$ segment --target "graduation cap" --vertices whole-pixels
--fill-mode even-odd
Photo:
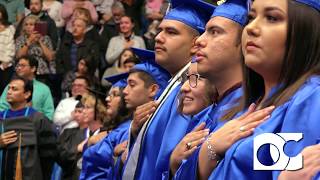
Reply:
[[[204,2],[200,0],[171,0],[171,7],[172,9],[165,15],[164,19],[172,20],[176,20],[181,22],[187,25],[196,30],[200,33],[204,33],[204,28],[212,13],[215,7],[211,4]]]
[[[240,24],[241,26],[245,26],[247,22],[248,10],[249,12],[250,5],[252,1],[250,0],[224,0],[218,2],[219,6],[217,6],[213,13],[211,17],[224,17],[229,19]]]
[[[316,10],[320,11],[320,0],[296,0],[296,1],[307,5],[311,7],[316,9]]]
[[[157,93],[156,98],[159,97],[168,84],[168,82],[171,77],[170,73],[166,70],[156,63],[155,59],[155,55],[154,51],[146,50],[145,49],[131,48],[133,51],[139,58],[142,63],[138,64],[137,64],[131,69],[136,70],[137,70],[145,72],[148,74],[155,80],[159,87],[159,89]]]
[[[116,87],[125,88],[127,86],[127,82],[126,80],[128,76],[128,73],[120,73],[122,74],[118,74],[111,76],[109,76],[104,78],[105,80],[110,82],[112,85],[112,87]]]

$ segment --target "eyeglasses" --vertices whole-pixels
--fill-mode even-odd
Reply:
[[[23,64],[17,64],[15,67],[16,69],[20,67],[20,68],[24,68],[29,66],[31,65]]]
[[[108,94],[108,96],[111,100],[112,99],[116,97],[120,97],[121,95],[120,94],[115,92],[112,92]]]
[[[196,88],[198,83],[198,81],[201,77],[200,74],[197,74],[193,73],[191,74],[187,74],[187,78],[190,86],[192,88]]]

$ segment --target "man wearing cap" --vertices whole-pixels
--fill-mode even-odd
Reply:
[[[170,73],[172,77],[168,86],[158,100],[159,105],[156,109],[156,105],[151,103],[137,108],[131,127],[130,132],[129,147],[130,151],[123,176],[123,179],[161,179],[161,172],[168,168],[170,153],[184,135],[190,121],[189,117],[182,116],[177,109],[178,94],[181,86],[181,77],[186,71],[190,64],[191,57],[195,49],[194,44],[195,40],[202,32],[205,24],[212,13],[212,6],[201,1],[195,0],[189,0],[185,1],[179,0],[173,0],[172,5],[173,9],[165,16],[159,27],[160,32],[155,39],[156,43],[155,48],[156,58],[156,62]]]
[[[134,111],[138,106],[151,101],[158,97],[163,91],[167,85],[170,77],[168,72],[157,65],[154,61],[154,52],[146,50],[133,48],[134,53],[136,54],[143,63],[135,65],[129,73],[126,86],[123,92],[126,105],[127,108]],[[80,179],[107,179],[120,178],[120,157],[114,166],[112,156],[115,155],[113,150],[116,145],[128,140],[128,131],[130,124],[130,120],[129,123],[124,123],[120,125],[115,129],[111,131],[108,135],[102,142],[95,145],[86,150],[84,156],[83,170]],[[110,77],[106,79],[110,82]]]

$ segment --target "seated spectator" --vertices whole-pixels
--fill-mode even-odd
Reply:
[[[29,55],[30,56],[34,56],[34,57],[38,62],[37,74],[39,75],[54,74],[56,73],[56,65],[54,59],[54,51],[53,47],[52,42],[49,36],[47,35],[42,36],[40,33],[35,30],[35,24],[39,21],[38,17],[31,15],[30,15],[23,19],[22,31],[21,35],[16,39],[16,57],[18,58]]]
[[[114,64],[122,51],[127,48],[133,47],[145,49],[145,45],[144,41],[140,36],[136,36],[133,31],[134,25],[133,19],[131,17],[127,16],[123,16],[120,21],[120,35],[113,37],[110,41],[107,50],[106,57],[106,61],[110,64]]]
[[[73,20],[72,17],[73,13],[74,15],[74,10],[77,8],[84,8],[88,10],[90,14],[91,20],[92,18],[92,23],[95,24],[98,20],[98,15],[94,6],[93,3],[88,0],[66,0],[68,1],[64,1],[62,5],[62,17],[65,21],[66,23],[66,27],[72,27]],[[71,32],[69,28],[67,30]]]
[[[33,108],[28,106],[31,102],[33,91],[33,82],[20,77],[14,77],[10,82],[8,86],[8,93],[6,99],[10,104],[10,108],[0,112],[2,127],[0,139],[0,146],[2,158],[0,162],[2,166],[0,170],[2,175],[1,179],[26,179],[41,180],[50,178],[56,152],[56,134],[52,125],[47,118]],[[30,129],[27,129],[25,122],[29,125]],[[35,135],[30,135],[30,130]],[[11,125],[9,129],[9,121]],[[29,133],[29,136],[24,135]]]
[[[130,58],[132,58],[129,63],[129,60],[128,63],[131,64],[138,64],[139,62],[139,61],[135,56],[133,52],[130,48],[128,48],[123,50],[117,59],[117,63],[113,64],[115,65],[111,67],[106,70],[103,75],[101,81],[102,85],[107,86],[109,83],[103,78],[110,76],[121,73],[128,72],[130,69],[126,64],[125,62]]]
[[[9,21],[8,20],[8,14],[5,7],[1,3],[0,5],[0,55],[1,53],[0,60],[0,75],[1,79],[0,84],[0,94],[8,83],[14,71],[13,64],[14,64],[13,60],[14,60],[15,51],[14,36],[15,29],[13,25],[10,25]]]
[[[9,0],[11,1],[5,0],[0,0],[0,4],[3,4],[7,10],[8,14],[8,21],[14,25],[17,25],[22,20],[24,16],[25,6],[23,2],[24,1],[18,0]]]
[[[25,17],[32,16],[34,16],[38,17],[39,21],[46,25],[43,28],[43,35],[48,35],[50,38],[52,44],[53,50],[56,50],[57,46],[58,38],[58,33],[57,28],[55,23],[50,17],[47,12],[43,11],[42,10],[42,0],[30,0],[29,8],[30,10],[30,14]],[[15,35],[15,39],[16,38],[21,35],[22,30],[23,32],[24,27],[24,23],[20,23],[25,21],[23,19],[19,24],[17,27]]]
[[[61,89],[63,94],[63,96],[67,97],[71,95],[70,94],[72,88],[72,84],[74,80],[78,77],[88,77],[90,82],[92,81],[96,81],[94,79],[94,69],[90,66],[91,64],[91,56],[88,55],[87,57],[81,59],[78,63],[76,71],[71,71],[66,74],[63,80],[61,85]],[[93,85],[96,83],[90,83]]]
[[[36,70],[38,66],[38,61],[34,58],[30,56],[26,56],[18,59],[16,67],[16,74],[29,80],[33,80],[33,88],[34,90],[32,95],[32,99],[31,106],[38,111],[42,113],[50,119],[52,119],[54,110],[53,100],[52,97],[51,92],[47,85],[35,79],[35,76]],[[0,111],[2,111],[10,107],[6,99],[8,88],[9,87],[6,87],[1,96],[0,101]]]
[[[79,76],[74,79],[74,80],[72,84],[71,94],[72,96],[68,98],[66,98],[60,101],[56,109],[54,114],[53,121],[59,128],[60,129],[60,133],[63,133],[64,129],[78,127],[78,123],[72,118],[72,113],[74,110],[76,105],[79,101],[78,96],[82,97],[83,96],[88,93],[87,87],[88,88],[90,87],[90,83],[89,79],[84,76]]]
[[[47,12],[51,19],[55,22],[56,26],[58,29],[64,27],[65,25],[64,19],[62,18],[61,13],[62,9],[62,5],[60,1],[54,0],[43,0],[42,10],[46,12]]]
[[[61,45],[58,51],[56,56],[57,68],[57,72],[60,74],[64,74],[70,71],[75,71],[77,67],[78,61],[81,57],[85,57],[89,55],[92,57],[90,65],[95,70],[98,64],[100,55],[99,54],[99,48],[98,44],[94,41],[87,38],[85,38],[87,26],[89,25],[87,20],[82,18],[78,18],[73,21],[73,25],[72,38],[67,38],[63,40]]]

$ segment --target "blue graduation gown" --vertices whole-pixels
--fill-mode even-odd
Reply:
[[[290,143],[286,144],[284,151],[287,155],[292,157],[301,152],[304,147],[315,144],[320,136],[319,126],[320,120],[320,113],[319,109],[320,105],[320,76],[311,76],[300,88],[289,101],[275,109],[271,114],[271,118],[256,128],[253,135],[239,141],[232,145],[225,154],[225,158],[221,161],[217,167],[212,173],[209,179],[257,179],[261,180],[266,179],[277,179],[281,171],[253,171],[253,141],[254,137],[262,133],[303,133],[303,139],[298,142]],[[259,155],[260,162],[270,162],[270,156],[269,149],[263,149]]]
[[[82,169],[79,180],[100,179],[108,179],[110,180],[114,178],[114,164],[113,155],[114,147],[119,144],[128,139],[128,131],[131,121],[127,120],[109,133],[102,141],[90,147],[84,152],[83,157]]]
[[[181,84],[172,90],[172,91],[168,96],[163,105],[160,107],[158,112],[153,119],[145,133],[144,140],[142,141],[139,161],[137,166],[135,179],[161,179],[163,171],[166,171],[169,167],[169,161],[170,155],[172,151],[177,144],[184,136],[188,127],[191,117],[182,115],[177,109],[178,101],[179,97],[178,96],[181,86]]]
[[[227,110],[234,106],[235,106],[239,99],[242,95],[242,88],[237,88],[231,92],[227,95],[221,100],[217,104],[213,105],[206,109],[202,112],[195,116],[194,119],[199,122],[196,126],[200,125],[203,122],[207,123],[206,124],[206,128],[210,129],[210,133],[212,131],[218,126],[220,127],[226,121],[220,122],[219,123],[219,119],[223,116],[226,111]],[[175,179],[197,179],[197,164],[199,149],[197,149],[187,160],[183,160],[183,161],[175,175]],[[168,179],[169,172],[165,172],[167,173],[163,174],[163,179]]]

